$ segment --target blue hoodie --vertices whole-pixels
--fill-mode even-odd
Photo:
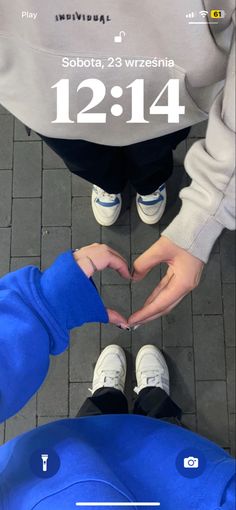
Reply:
[[[134,505],[138,502],[160,502],[160,510],[235,510],[235,462],[224,450],[207,440],[184,429],[159,420],[133,415],[105,415],[58,421],[24,434],[0,447],[0,510],[67,510],[76,508],[76,502],[113,502]],[[49,356],[59,354],[68,347],[69,330],[86,322],[98,321],[107,322],[107,313],[93,284],[77,266],[70,251],[58,258],[52,267],[42,274],[35,267],[26,268],[6,276],[0,280],[0,413],[1,421],[17,412],[37,390],[46,376],[49,364]],[[177,460],[182,451],[202,455],[206,458],[206,465],[201,475],[195,478],[187,478],[179,469]],[[39,452],[57,456],[59,463],[53,477],[43,479],[35,470],[32,461]]]
[[[69,342],[69,333],[71,329],[88,322],[108,322],[107,312],[93,283],[76,264],[71,251],[58,257],[54,264],[42,274],[36,267],[27,267],[7,275],[0,280],[0,423],[17,413],[37,391],[43,382],[48,372],[50,361],[50,355],[58,355],[67,349]]]

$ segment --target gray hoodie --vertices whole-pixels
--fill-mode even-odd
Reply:
[[[235,163],[234,148],[235,121],[234,108],[235,79],[233,37],[235,17],[235,0],[221,0],[221,19],[211,18],[211,11],[217,7],[214,0],[191,0],[191,11],[188,0],[158,2],[154,0],[119,0],[115,2],[104,0],[98,2],[83,0],[60,0],[48,3],[35,0],[17,0],[13,3],[0,0],[0,103],[25,124],[41,134],[54,138],[82,139],[106,145],[122,146],[157,137],[197,123],[209,117],[206,139],[196,142],[188,152],[185,162],[185,167],[192,180],[191,186],[181,191],[182,207],[180,213],[163,233],[175,243],[206,262],[213,244],[224,227],[234,229],[234,193],[233,179]],[[207,9],[207,18],[201,11]]]

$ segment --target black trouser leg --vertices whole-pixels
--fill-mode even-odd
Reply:
[[[99,388],[91,397],[87,398],[78,413],[77,417],[88,416],[106,414],[128,414],[128,403],[126,398],[124,394],[120,391],[114,388],[106,388]]]
[[[168,180],[172,173],[173,169],[173,151],[179,143],[186,139],[190,131],[190,127],[161,137],[125,147],[123,149],[129,167],[128,176],[137,193],[143,195],[147,195],[152,193]]]
[[[170,421],[179,424],[181,417],[182,413],[181,409],[177,406],[164,390],[160,388],[152,387],[147,387],[141,390],[135,402],[134,409],[134,414],[139,414],[150,417],[154,418],[163,419],[166,421]]]
[[[175,423],[180,424],[179,419],[180,421],[182,413],[181,410],[161,388],[153,388],[147,387],[140,392],[135,402],[133,414],[140,414],[144,416],[161,419]],[[87,398],[79,411],[77,417],[98,415],[105,414],[128,414],[128,403],[124,394],[120,391],[113,388],[100,388],[91,397]]]
[[[93,184],[95,184],[109,193],[118,193],[122,192],[127,182],[126,170],[122,158],[122,153],[121,148],[96,144],[82,140],[70,140],[49,138],[39,134],[39,135],[50,148],[62,158],[66,166],[71,172]]]
[[[71,172],[100,187],[109,193],[120,193],[124,188],[127,182],[130,181],[138,193],[145,195],[152,193],[154,191],[170,177],[173,169],[173,156],[172,152],[181,141],[185,139],[188,135],[190,128],[154,139],[123,147],[105,146],[82,140],[71,140],[51,138],[38,134],[48,146],[62,158],[65,164]]]

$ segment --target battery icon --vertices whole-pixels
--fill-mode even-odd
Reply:
[[[211,18],[216,19],[224,18],[226,14],[224,10],[219,10],[220,9],[216,10],[211,10],[211,14],[210,12]]]

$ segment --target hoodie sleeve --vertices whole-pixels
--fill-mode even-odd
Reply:
[[[236,475],[234,475],[228,483],[226,487],[222,498],[221,505],[218,510],[234,510],[235,508],[235,504],[236,484]]]
[[[73,328],[89,322],[108,322],[108,315],[94,284],[80,269],[74,260],[72,252],[67,252],[57,258],[54,264],[42,274],[36,267],[27,267],[7,275],[0,280],[0,423],[17,413],[37,391],[46,377],[50,362],[50,355],[58,355],[68,348],[69,340],[69,332]]]
[[[235,29],[234,30],[228,64],[227,73],[224,88],[215,100],[210,111],[206,139],[197,141],[187,153],[185,161],[185,169],[192,179],[191,185],[181,191],[182,207],[179,213],[169,226],[164,230],[162,234],[181,247],[204,262],[207,262],[214,243],[224,228],[235,230]],[[235,28],[235,10],[232,22]]]

